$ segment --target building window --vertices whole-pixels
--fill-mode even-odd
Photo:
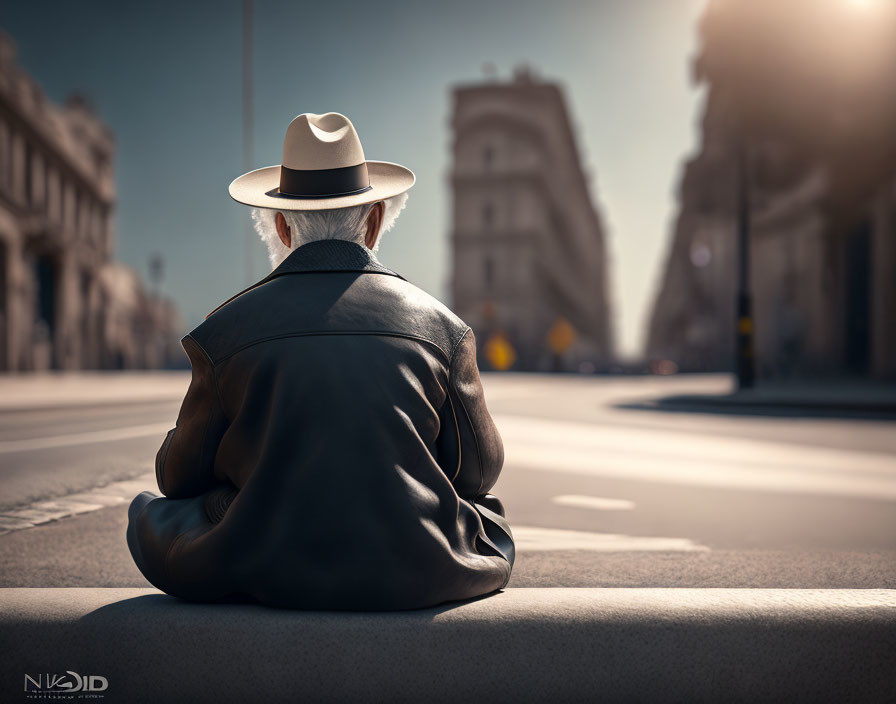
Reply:
[[[5,186],[9,193],[14,197],[16,192],[15,185],[15,176],[14,133],[12,127],[7,126],[4,138],[5,159],[4,162],[4,172]]]
[[[74,193],[74,206],[73,225],[75,236],[80,237],[82,233],[81,230],[81,223],[83,207],[83,197],[80,189],[75,188]]]
[[[71,212],[71,190],[67,181],[60,177],[60,184],[59,188],[60,198],[60,222],[64,230],[68,228],[69,220]]]
[[[50,191],[51,185],[51,164],[48,157],[44,159],[42,176],[43,180],[43,211],[49,218],[51,214],[50,212],[51,204],[51,195]]]
[[[34,155],[34,151],[30,142],[26,142],[25,149],[24,179],[25,193],[25,204],[30,207],[34,204],[34,190],[33,185],[34,171],[33,167]]]
[[[32,166],[32,207],[36,210],[44,211],[46,203],[45,172],[45,162],[42,153],[35,149],[31,156]]]
[[[100,226],[102,244],[106,253],[111,253],[113,246],[112,214],[110,208],[106,206],[102,206],[100,212],[101,223]]]
[[[39,256],[35,264],[35,277],[37,284],[36,315],[37,321],[42,321],[51,334],[54,329],[55,324],[56,294],[56,272],[53,260],[47,256]]]
[[[51,221],[58,221],[60,217],[60,203],[59,176],[57,171],[48,164],[46,171],[46,189],[47,211],[49,217]]]
[[[91,200],[89,211],[88,228],[88,238],[92,244],[99,244],[100,240],[99,213],[99,207],[95,200]]]
[[[492,289],[494,284],[494,262],[491,257],[487,257],[484,261],[484,271],[485,285],[487,289]]]
[[[482,211],[482,219],[483,223],[486,228],[490,228],[494,221],[494,211],[493,206],[490,202],[486,202],[483,206]]]
[[[6,189],[11,180],[9,176],[11,169],[11,154],[10,131],[5,122],[0,121],[0,188]]]

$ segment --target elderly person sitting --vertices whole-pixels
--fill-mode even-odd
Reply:
[[[503,444],[484,403],[473,332],[446,307],[380,263],[373,252],[403,207],[415,175],[395,163],[366,161],[355,128],[343,114],[300,114],[287,128],[282,165],[251,171],[230,185],[232,198],[253,207],[254,224],[269,249],[273,272],[226,302],[182,340],[194,372],[175,427],[166,437],[155,460],[160,496],[144,491],[130,505],[127,541],[136,564],[150,583],[170,594],[193,601],[255,600],[275,607],[374,610],[418,608],[485,594],[506,586],[514,559],[514,543],[500,501],[489,493],[503,465]]]

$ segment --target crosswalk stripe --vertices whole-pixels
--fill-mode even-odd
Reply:
[[[576,550],[596,552],[643,552],[647,551],[686,552],[707,552],[709,548],[684,538],[637,536],[527,526],[511,525],[517,552]]]
[[[125,503],[144,490],[158,491],[154,472],[148,472],[134,479],[118,481],[93,489],[48,500],[37,501],[27,506],[0,512],[0,535],[71,516]]]
[[[561,495],[552,497],[551,502],[559,505],[605,511],[613,511],[632,510],[635,506],[634,502],[628,500],[582,495]]]
[[[172,427],[170,422],[133,426],[70,434],[14,440],[0,441],[0,454],[31,451],[60,447],[109,442],[153,435],[163,435]]]
[[[644,442],[644,430],[597,426],[584,423],[501,415],[495,419],[504,441],[505,467],[555,473],[566,473],[633,481],[788,493],[860,497],[896,501],[896,470],[892,457],[877,453],[814,448],[774,442],[728,438],[708,438],[697,441],[686,435],[651,431],[649,444]]]

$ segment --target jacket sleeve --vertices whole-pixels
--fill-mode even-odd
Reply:
[[[214,369],[211,360],[203,349],[189,334],[181,341],[192,364],[192,380],[181,406],[175,428],[169,431],[156,457],[156,477],[160,491],[169,498],[176,499],[195,497],[212,488],[217,483],[213,474],[214,460],[219,443],[228,424],[217,392]]]
[[[473,332],[468,328],[462,339],[455,348],[449,368],[448,391],[457,424],[457,438],[459,454],[457,473],[453,483],[460,497],[471,500],[488,492],[496,482],[503,465],[504,453],[502,439],[487,409],[480,377],[476,362],[476,345]]]

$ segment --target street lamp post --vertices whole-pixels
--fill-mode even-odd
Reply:
[[[149,340],[154,358],[150,360],[152,367],[162,367],[165,363],[165,333],[167,322],[162,301],[161,283],[163,278],[165,261],[161,253],[154,253],[150,259],[149,264],[149,273],[152,289],[148,302],[149,306]]]
[[[253,119],[252,56],[252,40],[253,0],[243,0],[242,45],[242,111],[243,143],[243,162],[244,172],[252,169],[253,156],[252,143]],[[252,261],[252,245],[253,235],[251,223],[247,217],[245,225],[244,240],[244,264],[246,281],[247,285],[253,283],[254,275]]]
[[[749,275],[750,271],[750,220],[748,156],[743,137],[739,144],[737,154],[737,223],[738,257],[736,315],[736,368],[738,388],[743,389],[754,387],[755,378],[754,334]]]
[[[149,275],[152,286],[152,294],[154,299],[158,302],[161,298],[161,283],[164,271],[164,257],[159,253],[154,253],[149,260]]]

